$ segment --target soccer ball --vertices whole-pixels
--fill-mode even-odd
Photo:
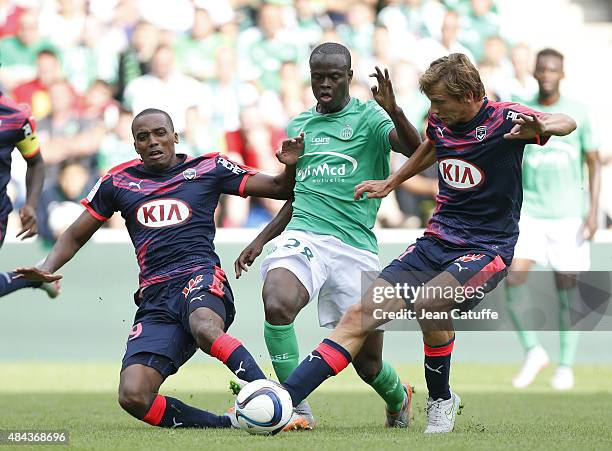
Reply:
[[[290,395],[285,388],[276,382],[269,380],[263,379],[250,382],[242,388],[235,402],[235,414],[241,428],[252,434],[265,435],[273,435],[281,431],[291,418],[293,411],[292,401]]]

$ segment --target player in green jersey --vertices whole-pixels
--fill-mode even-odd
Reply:
[[[574,117],[578,125],[577,132],[562,137],[552,136],[545,149],[529,144],[525,149],[523,163],[523,201],[520,225],[520,233],[507,282],[507,297],[508,305],[526,355],[523,367],[513,380],[513,384],[517,389],[530,385],[539,371],[550,363],[548,355],[539,342],[535,332],[524,329],[519,313],[521,302],[525,300],[528,293],[524,284],[534,262],[553,268],[560,309],[559,325],[560,339],[560,357],[559,366],[551,380],[554,389],[571,389],[575,383],[572,370],[578,341],[578,332],[570,330],[570,304],[576,290],[576,273],[588,270],[590,263],[589,242],[596,232],[600,185],[600,165],[598,149],[599,145],[586,109],[583,105],[560,94],[559,85],[564,75],[562,54],[552,49],[546,49],[539,52],[536,59],[535,77],[539,85],[538,97],[527,105],[545,113],[564,112]],[[584,163],[588,166],[590,196],[587,211],[587,201],[584,190]]]
[[[300,310],[318,296],[319,324],[333,329],[349,306],[359,301],[361,294],[361,274],[368,271],[377,273],[380,269],[377,242],[372,230],[380,203],[378,199],[353,200],[353,187],[362,181],[388,177],[390,149],[410,156],[420,143],[420,136],[397,105],[388,72],[376,68],[377,86],[372,88],[375,101],[362,102],[350,96],[349,87],[352,77],[350,52],[343,46],[335,43],[325,43],[314,49],[310,57],[311,84],[317,105],[294,118],[287,127],[287,135],[295,138],[284,141],[283,146],[298,148],[302,153],[298,161],[293,203],[286,204],[277,216],[241,254],[235,264],[237,277],[254,261],[268,241],[280,235],[275,241],[275,250],[262,262],[263,294],[265,317],[264,336],[277,377],[282,383],[299,363],[298,345],[293,323]],[[402,385],[396,371],[387,363],[382,361],[383,332],[375,332],[370,336],[361,352],[353,361],[356,371],[386,402],[388,427],[407,427],[410,420],[411,388]],[[314,421],[308,405],[302,402],[288,428],[312,429]]]

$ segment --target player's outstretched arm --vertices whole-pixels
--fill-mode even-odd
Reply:
[[[406,180],[418,174],[432,165],[436,160],[435,147],[433,141],[426,139],[417,149],[413,155],[398,171],[391,175],[385,180],[373,180],[365,181],[357,185],[354,190],[354,200],[360,200],[364,193],[368,193],[366,198],[381,198],[385,197],[398,186]]]
[[[287,139],[282,142],[281,150],[276,153],[277,159],[286,166],[284,172],[276,176],[271,176],[259,173],[249,178],[246,183],[244,194],[251,196],[262,197],[277,199],[289,199],[292,195],[295,182],[296,164],[304,148],[304,132],[301,132],[299,136]]]
[[[293,199],[289,199],[274,218],[240,254],[234,263],[235,273],[237,280],[241,275],[243,271],[248,272],[248,268],[262,252],[264,245],[282,233],[291,219],[293,209],[292,208]]]
[[[77,219],[59,238],[44,262],[40,267],[22,267],[14,270],[25,279],[38,282],[52,282],[61,279],[62,276],[54,273],[73,257],[100,227],[103,223],[92,216],[89,212],[85,211]]]
[[[575,130],[577,126],[576,122],[570,117],[564,114],[560,113],[551,114],[538,117],[534,114],[527,115],[519,113],[513,121],[514,125],[510,132],[505,134],[504,138],[510,140],[531,140],[535,139],[539,141],[540,137],[557,136],[564,136],[569,134]]]
[[[376,77],[378,85],[371,88],[375,100],[387,113],[395,125],[395,129],[390,132],[389,137],[393,150],[403,154],[408,157],[412,156],[415,151],[421,143],[421,138],[417,130],[409,121],[404,114],[402,109],[397,105],[391,80],[387,69],[384,69],[384,74],[377,65],[374,73],[370,74],[370,77]]]
[[[27,166],[26,175],[26,200],[25,204],[19,211],[19,216],[21,221],[22,227],[18,235],[22,240],[33,236],[37,234],[38,230],[36,215],[36,209],[39,201],[44,181],[44,163],[41,155],[39,153],[34,156],[26,159]]]

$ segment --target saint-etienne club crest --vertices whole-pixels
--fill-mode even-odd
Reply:
[[[353,130],[350,124],[346,124],[343,129],[342,129],[340,134],[342,139],[346,139],[346,140],[350,139],[353,135]]]
[[[478,126],[475,130],[475,136],[477,140],[482,141],[486,137],[487,133],[487,127],[485,126]]]
[[[189,168],[185,170],[184,170],[182,174],[186,180],[191,180],[195,179],[196,175],[196,170],[193,168]]]

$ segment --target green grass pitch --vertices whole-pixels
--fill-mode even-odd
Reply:
[[[612,366],[580,366],[576,368],[577,389],[568,393],[553,392],[547,385],[552,369],[543,372],[532,387],[522,391],[512,390],[510,380],[516,367],[504,365],[455,364],[452,369],[453,388],[462,398],[465,408],[457,420],[454,433],[443,436],[424,436],[426,390],[421,367],[417,365],[400,365],[399,372],[415,387],[415,423],[410,430],[386,430],[381,426],[384,420],[383,405],[371,389],[362,383],[351,369],[325,383],[310,399],[319,424],[314,431],[282,433],[274,437],[258,437],[236,430],[168,430],[152,427],[133,419],[121,410],[116,401],[118,364],[1,363],[0,368],[0,429],[61,429],[69,431],[70,443],[68,447],[54,446],[49,449],[143,449],[254,450],[283,449],[308,450],[453,449],[522,449],[610,449],[612,442]],[[222,413],[234,402],[227,389],[230,373],[219,364],[188,364],[162,386],[161,393],[176,397],[195,406]]]

